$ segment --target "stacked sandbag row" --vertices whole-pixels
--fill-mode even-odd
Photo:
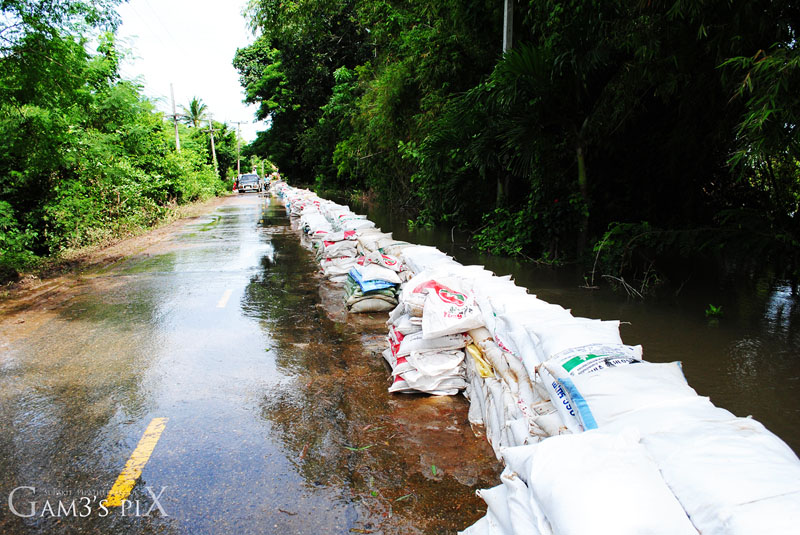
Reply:
[[[348,207],[322,199],[309,191],[292,188],[281,182],[271,184],[271,191],[284,199],[289,215],[299,217],[299,226],[310,239],[310,245],[324,275],[332,280],[343,284],[345,291],[345,306],[352,313],[375,312],[387,312],[396,307],[399,285],[407,276],[401,263],[396,257],[384,253],[380,246],[398,245],[389,234],[384,234],[362,215],[353,213]]]
[[[549,435],[566,434],[521,448],[500,448],[498,453],[506,465],[499,487],[479,492],[489,505],[487,516],[465,532],[470,534],[563,533],[700,533],[739,534],[763,532],[789,532],[800,520],[800,462],[788,446],[754,420],[738,418],[701,397],[687,384],[679,363],[650,363],[642,360],[642,347],[623,345],[619,332],[619,322],[575,318],[567,311],[531,297],[496,290],[479,295],[479,303],[496,342],[522,362],[533,378],[537,394],[551,401],[563,426],[557,431],[544,424],[555,416],[534,417],[534,422]],[[598,500],[598,492],[608,493],[610,500]]]
[[[438,395],[455,395],[466,387],[465,355],[464,348],[472,341],[466,331],[483,324],[473,297],[463,286],[463,282],[458,278],[444,272],[424,271],[405,282],[400,297],[400,303],[392,312],[387,323],[389,348],[382,353],[392,369],[393,382],[388,391],[400,393],[424,393]]]
[[[389,348],[383,355],[393,368],[393,392],[410,391],[452,394],[463,388],[470,401],[469,422],[482,425],[490,443],[506,466],[499,487],[478,492],[488,504],[487,515],[464,533],[472,534],[669,533],[738,534],[767,532],[791,533],[800,522],[800,461],[786,444],[753,419],[739,418],[701,397],[687,384],[679,363],[653,363],[644,361],[642,347],[623,344],[618,322],[575,317],[565,308],[542,301],[505,277],[498,277],[478,266],[462,266],[437,249],[395,242],[390,235],[374,230],[359,237],[357,251],[370,252],[390,247],[413,277],[400,287],[399,304],[389,316]],[[468,327],[462,324],[453,331],[433,327],[464,318],[428,313],[429,298],[433,312],[452,299],[477,309],[481,320]],[[310,198],[297,194],[293,202],[307,204]]]
[[[376,252],[368,255],[359,257],[355,266],[349,271],[345,286],[346,308],[352,313],[376,312],[387,312],[395,308],[398,303],[397,294],[401,280],[398,274],[401,264],[395,259]]]

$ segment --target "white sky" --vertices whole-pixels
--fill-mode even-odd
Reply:
[[[234,126],[233,121],[248,121],[240,126],[242,137],[248,141],[254,140],[256,131],[267,129],[264,123],[254,123],[256,106],[243,104],[244,93],[231,62],[237,49],[253,42],[254,38],[247,28],[242,12],[248,0],[130,0],[117,8],[123,22],[117,33],[120,45],[131,50],[133,57],[126,60],[121,68],[122,77],[130,79],[139,78],[143,82],[145,95],[157,100],[159,109],[171,115],[170,83],[174,84],[175,98],[178,112],[195,96],[203,100],[215,120]]]

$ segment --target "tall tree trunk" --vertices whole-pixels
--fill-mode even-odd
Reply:
[[[505,203],[504,199],[506,194],[504,188],[503,180],[498,175],[497,179],[496,200],[495,204],[495,208],[501,208]]]

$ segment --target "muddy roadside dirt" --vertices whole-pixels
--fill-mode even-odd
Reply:
[[[88,247],[71,253],[66,257],[49,262],[38,273],[23,273],[18,280],[0,285],[0,326],[9,323],[18,325],[27,324],[31,329],[14,329],[21,335],[40,325],[45,318],[52,315],[52,311],[73,297],[86,279],[109,272],[115,265],[129,258],[141,256],[155,256],[172,247],[170,240],[186,226],[203,218],[219,207],[235,201],[236,196],[216,197],[204,202],[179,207],[173,219],[164,222],[151,230],[138,235],[117,240],[108,245]],[[24,312],[25,318],[19,317]]]

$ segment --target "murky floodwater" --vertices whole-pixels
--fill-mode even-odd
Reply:
[[[642,302],[613,292],[608,289],[588,290],[579,288],[583,276],[569,269],[551,269],[509,259],[482,255],[466,249],[466,237],[440,229],[408,230],[406,222],[378,209],[374,209],[367,215],[386,232],[392,231],[395,239],[435,246],[452,255],[461,263],[483,265],[500,275],[511,274],[517,283],[543,299],[572,309],[575,315],[624,321],[621,332],[626,343],[643,345],[645,359],[657,362],[681,360],[689,383],[702,395],[710,396],[713,402],[739,416],[752,415],[789,444],[796,453],[800,452],[800,299],[793,297],[788,283],[744,283],[733,279],[704,284],[690,281],[678,295]],[[710,303],[722,307],[724,315],[718,320],[708,320],[704,312]]]
[[[380,353],[385,346],[385,315],[346,316],[341,290],[318,277],[313,259],[279,204],[250,196],[233,198],[209,216],[190,225],[170,242],[68,282],[68,299],[45,310],[28,302],[5,303],[0,335],[0,533],[452,533],[473,523],[486,508],[473,491],[496,484],[499,467],[485,439],[473,435],[467,422],[467,402],[462,398],[388,395],[388,373]],[[129,500],[140,503],[139,517],[130,508],[124,516],[118,508],[104,515],[97,503],[104,498],[149,423],[156,416],[170,419]],[[9,494],[17,487],[33,487],[16,493],[17,516],[6,507]],[[72,514],[59,514],[57,505],[74,502],[80,508]],[[144,516],[159,491],[162,510]]]

